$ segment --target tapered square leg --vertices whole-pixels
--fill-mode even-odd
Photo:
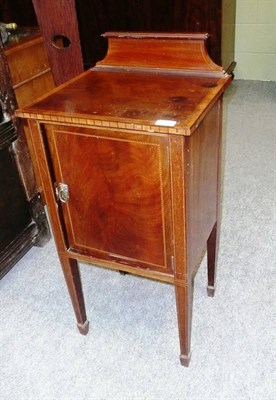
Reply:
[[[192,306],[192,297],[193,299],[192,290],[192,284],[185,287],[177,285],[175,286],[176,300],[177,312],[179,333],[180,349],[180,361],[182,366],[188,367],[190,362],[191,356],[191,328]]]
[[[213,228],[207,242],[207,270],[208,280],[207,293],[209,297],[214,297],[215,289],[216,278],[217,260],[217,249],[218,245],[217,234],[217,223],[216,223]]]
[[[89,323],[86,316],[85,306],[82,288],[80,276],[79,268],[78,264],[76,260],[61,256],[60,259],[67,286],[71,300],[74,310],[77,321],[77,326],[80,333],[84,335],[88,334],[89,327]]]

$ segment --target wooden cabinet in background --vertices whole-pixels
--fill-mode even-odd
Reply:
[[[15,38],[19,35],[14,35],[10,38],[5,50],[6,55],[13,87],[16,97],[17,102],[19,107],[35,100],[35,99],[54,87],[53,78],[49,64],[42,37],[39,32],[23,38]]]
[[[44,1],[36,0],[14,0],[12,8],[8,6],[8,0],[0,0],[0,20],[7,22],[16,21],[20,24],[23,19],[26,24],[32,24],[36,17],[43,35],[54,76],[55,82],[59,84],[80,73],[84,64],[84,69],[88,69],[105,56],[107,48],[107,41],[100,35],[107,31],[122,31],[189,32],[196,32],[208,33],[210,36],[207,43],[209,53],[213,61],[225,68],[228,72],[232,72],[235,66],[235,28],[236,0],[119,0],[66,0],[61,1],[51,0]],[[60,49],[53,47],[52,43],[54,35],[65,35],[71,43],[70,46]]]
[[[34,7],[39,25],[43,35],[54,77],[56,84],[60,84],[75,76],[83,70],[89,68],[105,57],[107,49],[107,40],[101,36],[106,31],[125,31],[130,32],[134,31],[182,33],[208,33],[209,37],[207,43],[208,51],[212,60],[219,65],[223,66],[228,73],[232,73],[235,67],[235,26],[236,0],[138,0],[87,0],[47,1],[33,0]],[[65,46],[53,46],[53,38],[57,35],[63,36]]]
[[[230,71],[236,66],[234,61],[236,0],[137,0],[98,0],[76,0],[79,30],[82,47],[84,64],[86,68],[94,64],[105,56],[107,45],[101,34],[108,30],[125,31],[180,32],[206,33],[210,35],[207,44],[210,56],[214,62]],[[42,25],[48,25],[47,20],[41,18]]]
[[[0,206],[1,210],[0,217],[0,277],[4,276],[25,253],[31,247],[35,244],[40,245],[49,239],[49,230],[47,221],[40,195],[40,191],[35,178],[26,138],[28,134],[28,128],[26,123],[13,120],[17,133],[12,136],[7,134],[3,124],[0,125]],[[0,60],[1,86],[1,98],[5,103],[6,110],[13,118],[14,110],[19,106],[24,106],[54,87],[53,80],[42,38],[36,29],[20,29],[17,33],[10,36],[4,48],[1,44]]]
[[[11,36],[8,43],[5,47],[5,53],[10,74],[13,89],[15,94],[17,105],[20,107],[28,104],[55,87],[52,73],[42,37],[38,30],[33,28],[22,28],[18,33]],[[40,189],[40,185],[38,177],[34,177],[33,169],[29,153],[31,147],[27,148],[28,128],[26,121],[22,121],[20,127],[20,134],[18,146],[18,166],[28,200],[35,196]]]

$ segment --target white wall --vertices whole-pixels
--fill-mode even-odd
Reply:
[[[236,19],[235,59],[237,62],[237,66],[235,70],[235,78],[240,79],[265,80],[271,80],[276,81],[276,0],[237,0]]]

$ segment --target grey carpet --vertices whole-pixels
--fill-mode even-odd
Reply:
[[[172,286],[81,264],[88,318],[90,322],[90,333],[85,337],[80,335],[75,326],[75,320],[59,264],[53,241],[43,248],[33,248],[1,282],[1,355],[0,400],[181,400],[275,400],[275,298],[273,288],[275,281],[275,256],[273,247],[275,236],[275,172],[276,82],[235,81],[225,97],[223,212],[216,296],[209,299],[206,294],[206,262],[204,258],[195,283],[192,341],[192,359],[189,369],[180,366],[174,291]]]

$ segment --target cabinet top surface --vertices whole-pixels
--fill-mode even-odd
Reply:
[[[116,123],[121,124],[130,129],[142,129],[155,132],[168,132],[189,135],[193,131],[212,105],[221,95],[230,82],[231,77],[221,74],[196,71],[196,73],[189,71],[164,68],[138,68],[126,66],[120,66],[100,65],[80,75],[69,82],[62,85],[31,105],[17,112],[18,116],[37,119],[46,122],[62,122],[115,127]]]

